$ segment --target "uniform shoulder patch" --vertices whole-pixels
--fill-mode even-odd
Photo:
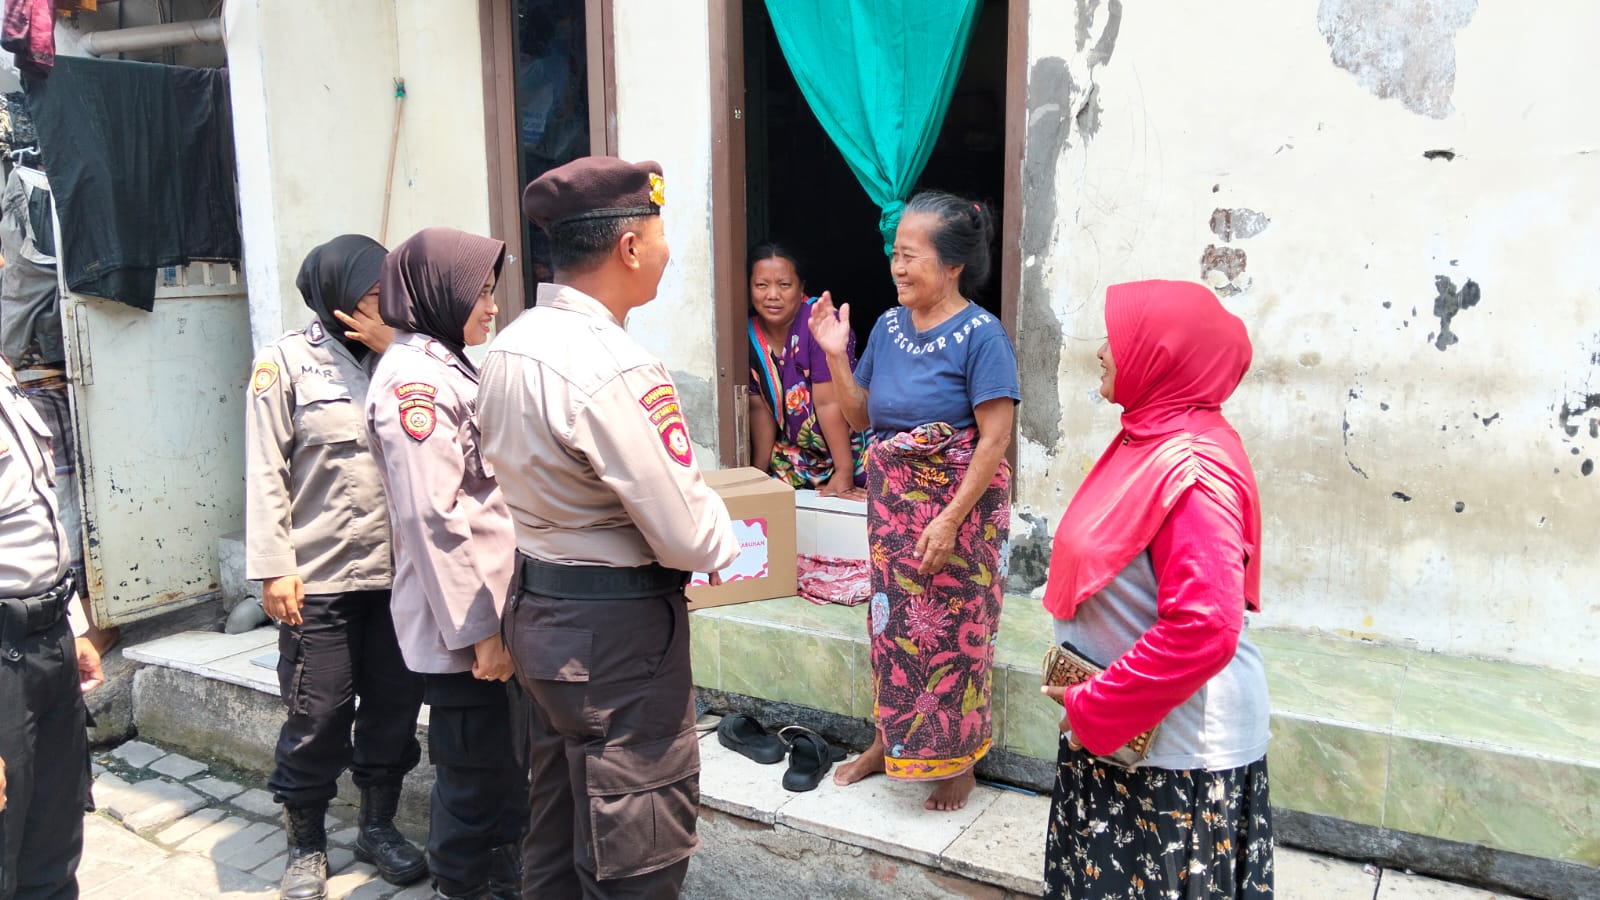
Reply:
[[[685,467],[692,465],[692,451],[681,409],[673,384],[663,383],[650,389],[640,396],[639,401],[656,430],[664,448],[674,461]]]
[[[251,389],[255,397],[260,396],[277,382],[279,375],[279,368],[275,363],[268,361],[262,361],[255,367],[251,379]]]
[[[403,400],[412,395],[422,395],[431,399],[437,395],[437,388],[429,383],[417,381],[400,384],[394,390],[397,398]]]
[[[692,450],[687,434],[686,426],[680,416],[658,425],[658,430],[665,448],[672,459],[684,467],[689,467],[692,463]]]
[[[670,383],[662,383],[650,389],[640,396],[639,401],[642,407],[651,412],[663,404],[676,401],[675,387]]]
[[[399,414],[402,428],[414,440],[420,442],[425,440],[433,433],[436,423],[436,409],[434,401],[430,397],[420,394],[399,400]]]
[[[413,381],[396,386],[394,392],[399,402],[399,413],[402,427],[411,438],[419,442],[426,440],[433,433],[436,423],[436,407],[434,399],[439,389],[430,383],[419,381]]]

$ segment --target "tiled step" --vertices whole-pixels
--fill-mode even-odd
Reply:
[[[962,813],[933,815],[920,808],[927,789],[875,780],[845,790],[827,779],[814,793],[790,794],[780,786],[784,765],[760,766],[721,747],[712,730],[702,739],[702,850],[695,856],[686,897],[751,896],[725,880],[724,873],[750,870],[753,839],[776,864],[792,866],[795,853],[832,858],[820,895],[787,890],[763,893],[770,898],[820,896],[885,897],[1036,897],[1042,890],[1042,834],[1048,799],[980,785]],[[187,632],[125,649],[128,657],[147,666],[135,676],[135,717],[141,738],[263,774],[272,767],[272,749],[283,717],[274,670],[255,663],[276,648],[276,629],[267,627],[239,635]],[[400,819],[412,824],[425,823],[433,773],[426,760],[407,778]],[[418,728],[426,748],[427,707]],[[348,800],[355,799],[349,784],[340,792]]]
[[[781,789],[782,765],[760,766],[722,748],[711,731],[702,741],[702,849],[692,865],[685,897],[748,898],[754,884],[767,900],[823,896],[877,898],[1036,896],[1040,892],[1048,796],[980,784],[965,811],[934,815],[921,808],[927,789],[876,778],[843,789],[826,780],[814,793],[792,794]],[[1342,803],[1380,787],[1340,775],[1365,763],[1371,747],[1315,760],[1282,756],[1284,747],[1324,746],[1356,732],[1421,741],[1395,729],[1406,689],[1400,672],[1368,669],[1374,662],[1412,672],[1453,665],[1451,684],[1468,691],[1483,672],[1401,651],[1296,635],[1259,633],[1279,706],[1273,761],[1275,799],[1291,803]],[[135,712],[142,738],[258,772],[268,771],[281,713],[274,671],[254,663],[275,648],[274,628],[237,635],[191,632],[128,648],[128,656],[145,665],[135,684]],[[770,694],[790,696],[814,709],[854,710],[862,681],[854,638],[863,637],[865,610],[814,606],[792,599],[714,609],[693,615],[697,673]],[[1001,646],[1001,667],[1016,673],[998,683],[996,736],[1013,748],[1034,746],[1025,731],[1055,723],[1023,702],[1035,696],[1030,634],[1047,634],[1026,612],[1034,602],[1012,597]],[[1291,898],[1371,898],[1380,874],[1371,867],[1280,848],[1277,862],[1279,895]],[[1490,897],[1494,895],[1385,872],[1378,896],[1401,898],[1416,882],[1431,892],[1415,896]],[[407,781],[401,819],[415,825],[425,822],[432,770],[424,762]],[[1593,868],[1552,887],[1529,892],[1541,896],[1592,896]],[[1347,684],[1353,697],[1379,696],[1369,703],[1344,698],[1341,720],[1318,718],[1299,709],[1327,705]],[[1387,733],[1351,718],[1382,718],[1384,708],[1397,710]],[[1520,687],[1533,698],[1548,697],[1543,680]],[[1584,686],[1557,678],[1561,698]],[[1529,877],[1534,886],[1551,883],[1546,873]],[[1592,820],[1571,820],[1593,836]],[[1386,685],[1395,692],[1392,708],[1381,694]],[[1433,685],[1432,675],[1422,675],[1411,686]],[[1351,850],[1347,855],[1371,859],[1378,854]],[[1550,759],[1549,764],[1572,766],[1580,761]]]
[[[1586,876],[1600,885],[1600,691],[1600,680],[1508,663],[1445,656],[1366,642],[1284,631],[1252,630],[1267,663],[1274,712],[1269,761],[1275,807],[1368,828],[1372,840],[1392,846],[1413,836],[1504,851],[1511,862],[1484,863],[1487,870],[1546,866],[1548,877]],[[730,694],[797,705],[857,720],[869,716],[872,704],[865,607],[816,606],[794,597],[702,610],[691,617],[696,684]],[[994,681],[995,749],[1046,764],[1055,757],[1059,708],[1038,694],[1039,663],[1052,635],[1051,622],[1037,600],[1009,595],[1002,616]]]

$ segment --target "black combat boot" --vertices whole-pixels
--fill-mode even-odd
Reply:
[[[491,895],[486,885],[469,886],[436,876],[433,881],[434,895],[434,900],[491,900]]]
[[[488,887],[490,900],[521,900],[522,869],[520,844],[509,843],[497,846],[491,850]]]
[[[280,900],[325,900],[327,893],[327,862],[324,823],[327,805],[293,806],[285,804],[283,810],[288,849],[288,860],[280,884]]]
[[[427,875],[427,864],[423,853],[406,839],[394,826],[393,822],[400,796],[400,783],[369,786],[363,789],[358,823],[359,830],[354,850],[356,860],[374,865],[383,880],[396,885],[408,885]]]

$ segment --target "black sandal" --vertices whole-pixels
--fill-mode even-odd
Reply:
[[[802,726],[789,726],[780,730],[779,735],[789,746],[789,765],[782,779],[783,788],[792,792],[807,792],[815,789],[835,762],[843,760],[847,754],[844,748],[832,745],[820,735]],[[790,732],[795,732],[792,738]]]
[[[767,733],[766,729],[753,717],[740,713],[733,713],[723,717],[717,728],[718,740],[721,745],[761,764],[774,764],[782,761],[786,753],[785,742],[778,737]]]

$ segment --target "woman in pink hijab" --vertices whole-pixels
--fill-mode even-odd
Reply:
[[[1219,410],[1248,371],[1252,349],[1244,326],[1201,284],[1149,280],[1111,286],[1106,299],[1107,342],[1100,349],[1102,397],[1122,407],[1121,429],[1073,498],[1056,532],[1044,604],[1055,617],[1056,640],[1106,671],[1073,687],[1045,689],[1065,707],[1046,858],[1047,897],[1269,898],[1273,884],[1271,821],[1266,758],[1270,707],[1260,653],[1244,635],[1244,612],[1259,610],[1260,504],[1252,468],[1238,436]],[[1130,762],[1129,741],[1159,724],[1144,757]]]

